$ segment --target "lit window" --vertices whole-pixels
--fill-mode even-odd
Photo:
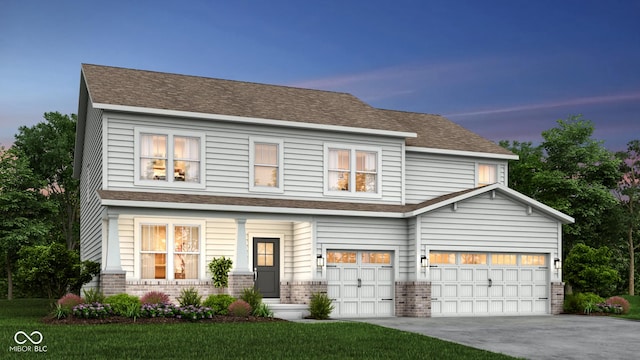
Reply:
[[[478,186],[487,185],[493,184],[497,182],[497,166],[494,164],[478,164]]]
[[[364,264],[390,264],[391,262],[391,255],[390,253],[368,252],[363,252],[362,255],[362,261],[360,261]]]
[[[200,226],[196,225],[150,224],[140,224],[140,231],[141,279],[199,279],[200,242]]]
[[[431,252],[429,255],[429,262],[434,265],[439,264],[456,264],[456,258],[454,253],[435,253]]]
[[[283,153],[283,141],[275,139],[250,137],[250,165],[249,170],[250,180],[249,187],[250,191],[269,192],[283,192],[283,162],[284,158]]]
[[[514,254],[492,254],[491,256],[491,260],[492,264],[497,265],[516,265],[517,263],[517,256]]]
[[[356,254],[357,253],[353,252],[328,251],[330,252],[327,252],[327,263],[356,263]]]
[[[326,172],[325,187],[325,194],[332,195],[339,195],[376,196],[380,196],[380,149],[370,149],[366,147],[339,146],[325,145]]]
[[[175,134],[170,132],[164,133],[154,131],[136,130],[137,155],[139,159],[139,165],[135,168],[136,173],[135,184],[140,185],[165,185],[169,183],[182,186],[203,186],[202,176],[204,163],[202,158],[203,150],[203,137],[199,135],[191,135]]]
[[[482,265],[487,264],[487,255],[485,254],[467,254],[463,253],[462,255],[461,253],[461,264],[469,264]]]
[[[546,256],[544,255],[521,255],[521,265],[528,266],[545,266],[546,264]]]

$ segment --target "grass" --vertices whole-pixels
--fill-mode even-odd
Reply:
[[[144,357],[158,359],[181,358],[197,358],[306,359],[514,359],[508,356],[489,352],[416,334],[356,322],[300,323],[291,322],[249,323],[187,323],[134,325],[114,324],[92,325],[47,325],[40,321],[51,310],[50,304],[44,300],[21,300],[0,300],[0,359],[32,357],[24,352],[10,352],[9,348],[15,346],[14,336],[17,331],[23,331],[28,334],[36,330],[42,332],[43,340],[39,346],[46,346],[48,357],[71,359],[132,359]]]
[[[625,315],[619,315],[619,317],[625,318],[629,319],[640,320],[640,296],[620,295],[624,298],[629,301],[629,302],[631,306],[629,313]]]

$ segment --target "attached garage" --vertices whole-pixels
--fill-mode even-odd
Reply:
[[[528,254],[465,252],[432,252],[429,257],[430,261],[432,316],[474,316],[497,315],[531,315],[546,314],[550,313],[549,265],[548,256],[543,254]]]
[[[328,250],[326,267],[327,275],[327,294],[333,301],[334,308],[331,317],[382,317],[394,315],[394,273],[392,252],[378,251],[362,251]]]

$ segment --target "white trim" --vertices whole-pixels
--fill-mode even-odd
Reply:
[[[432,148],[411,146],[407,146],[406,149],[407,152],[415,152],[437,154],[452,155],[472,157],[488,158],[495,159],[514,160],[518,160],[519,156],[514,154],[514,155],[501,154],[469,151]]]
[[[485,186],[455,197],[412,211],[403,213],[399,212],[354,211],[348,210],[297,208],[253,206],[211,204],[183,203],[127,200],[116,200],[106,199],[101,201],[101,206],[129,207],[138,208],[166,209],[179,210],[196,210],[234,212],[280,214],[313,215],[328,215],[358,217],[401,218],[407,218],[419,215],[478,195],[493,190],[497,190],[514,199],[522,202],[566,224],[573,223],[574,218],[500,184],[494,184]]]
[[[99,150],[102,152],[102,189],[107,190],[109,189],[109,183],[108,179],[109,173],[108,168],[109,170],[108,156],[109,152],[109,136],[108,129],[109,125],[108,123],[110,119],[103,112],[101,116],[102,118],[102,139],[101,137],[102,145],[102,149]]]
[[[161,209],[213,211],[253,213],[284,214],[307,215],[328,215],[360,217],[400,218],[406,218],[405,214],[398,212],[355,211],[349,210],[321,209],[290,208],[282,207],[251,206],[235,205],[208,204],[186,203],[163,202],[147,201],[123,200],[114,200],[109,199],[101,201],[101,206]]]
[[[323,143],[323,194],[326,196],[362,198],[382,198],[382,157],[383,155],[381,147],[363,145],[359,145],[336,143]],[[349,185],[350,189],[347,191],[334,191],[328,190],[329,172],[329,153],[330,149],[341,149],[350,151],[350,171]],[[356,182],[356,155],[357,151],[375,152],[377,164],[376,183],[376,193],[361,192],[357,192],[355,188]]]
[[[311,129],[316,130],[337,131],[341,132],[388,136],[404,138],[417,138],[416,132],[408,132],[387,130],[364,128],[350,127],[346,126],[290,121],[238,116],[185,111],[161,109],[144,107],[98,103],[93,103],[93,107],[99,109],[123,112],[158,115],[163,116],[172,116],[188,118],[214,120],[274,126]]]
[[[284,193],[283,173],[284,171],[284,141],[280,139],[264,137],[259,137],[249,136],[249,192],[274,193]],[[254,186],[254,182],[255,145],[256,143],[263,144],[274,144],[278,146],[277,153],[278,160],[277,173],[277,180],[278,186],[276,187],[260,186]]]
[[[159,281],[174,281],[178,282],[185,281],[203,281],[208,280],[206,270],[206,220],[202,219],[198,219],[177,217],[173,218],[165,217],[134,217],[134,235],[133,239],[134,245],[134,265],[133,278],[127,280],[142,281],[140,280]],[[173,269],[173,251],[171,248],[174,242],[174,235],[173,230],[175,226],[187,225],[191,226],[194,225],[199,226],[199,238],[198,269],[199,274],[197,279],[174,279],[174,272],[167,270],[165,279],[145,279],[141,278],[141,238],[140,227],[145,224],[158,225],[165,225],[167,228],[167,237],[166,241],[167,245],[167,260],[166,269]]]
[[[175,130],[144,127],[134,127],[134,186],[141,186],[159,188],[170,188],[204,189],[206,185],[206,135],[201,132]],[[141,172],[140,165],[140,146],[141,142],[140,138],[142,133],[146,134],[161,135],[167,136],[167,162],[166,166],[167,170],[167,181],[153,181],[140,179]],[[173,172],[173,160],[174,138],[178,136],[198,138],[200,143],[200,183],[174,181],[172,174]]]

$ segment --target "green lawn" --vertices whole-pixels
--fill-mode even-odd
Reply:
[[[194,323],[132,325],[114,324],[92,325],[46,325],[40,321],[49,311],[49,304],[43,300],[0,300],[0,358],[34,358],[35,346],[28,342],[22,346],[31,345],[31,353],[9,351],[16,346],[14,336],[19,330],[29,334],[36,330],[42,333],[43,339],[39,346],[41,351],[46,345],[46,357],[65,359],[128,359],[147,358],[151,359],[196,358],[291,359],[502,359],[514,358],[419,335],[362,323],[340,322],[312,323],[279,322],[267,323]],[[19,336],[21,342],[25,337]]]
[[[620,315],[619,317],[631,319],[640,320],[640,296],[620,295],[624,298],[629,301],[629,302],[631,306],[630,311],[628,314],[624,315]]]

